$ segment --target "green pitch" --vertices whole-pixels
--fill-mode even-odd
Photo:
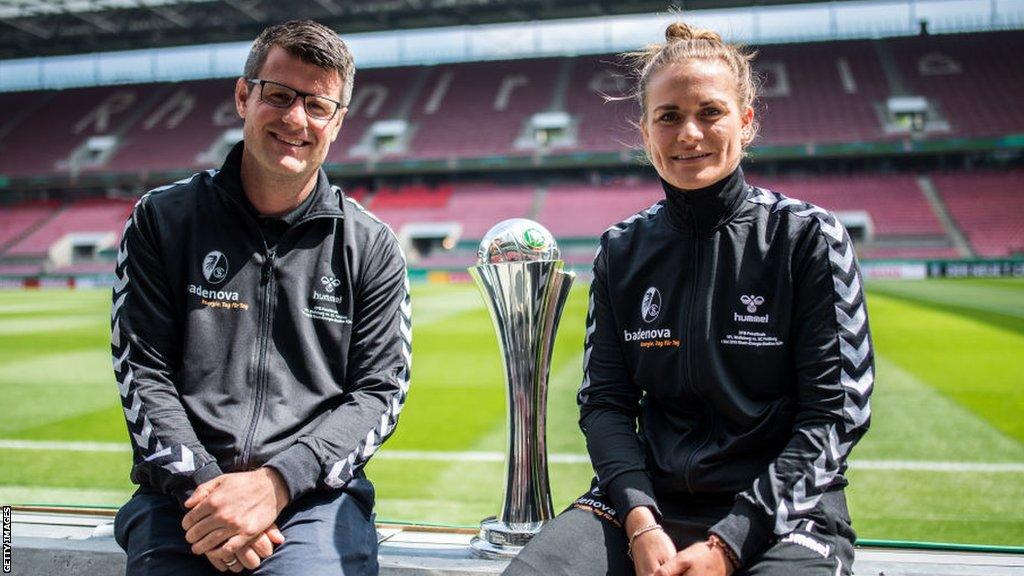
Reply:
[[[1012,280],[880,281],[869,285],[869,308],[878,358],[872,429],[853,453],[849,494],[855,527],[862,538],[1024,545],[1024,281]],[[118,505],[130,495],[126,431],[110,369],[107,291],[2,291],[0,295],[0,489],[0,503]],[[502,370],[490,321],[473,286],[414,286],[414,360],[412,389],[397,432],[368,468],[378,487],[378,518],[469,525],[499,510],[503,472],[501,463],[487,458],[503,451],[505,418]],[[585,455],[583,441],[576,425],[575,392],[580,380],[586,293],[583,286],[574,291],[562,321],[552,369],[549,408],[549,452],[561,455]],[[587,488],[591,472],[587,463],[552,463],[551,474],[556,508],[561,508]]]

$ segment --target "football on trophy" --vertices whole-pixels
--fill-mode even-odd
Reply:
[[[553,235],[543,226],[531,219],[515,218],[500,222],[491,228],[485,235],[478,248],[478,264],[492,264],[506,262],[551,260],[559,260],[560,253]]]

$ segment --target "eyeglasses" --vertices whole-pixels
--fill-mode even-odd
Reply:
[[[245,80],[260,87],[260,100],[271,106],[284,109],[291,107],[295,99],[300,96],[303,98],[303,106],[306,114],[312,118],[323,121],[330,121],[342,106],[340,102],[324,96],[302,92],[283,84],[266,80],[253,78]]]

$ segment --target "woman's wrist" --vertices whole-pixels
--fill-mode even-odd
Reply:
[[[725,562],[728,575],[739,568],[740,563],[738,557],[731,547],[715,534],[711,533],[705,543],[708,547],[722,555]]]
[[[627,514],[623,526],[629,538],[633,533],[640,528],[652,524],[656,524],[660,523],[657,517],[649,507],[645,506],[638,506],[631,509]]]

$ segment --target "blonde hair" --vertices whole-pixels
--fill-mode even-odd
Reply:
[[[635,78],[635,86],[630,96],[638,102],[641,112],[640,124],[646,119],[647,113],[645,96],[648,84],[655,73],[672,64],[692,59],[722,62],[730,71],[735,81],[740,112],[752,107],[757,96],[757,88],[750,64],[757,52],[747,51],[740,45],[725,43],[717,32],[709,29],[702,29],[683,22],[674,22],[665,29],[665,43],[651,44],[641,50],[627,53],[623,55]],[[758,123],[754,120],[744,135],[743,144],[745,148],[754,138],[758,130]]]

